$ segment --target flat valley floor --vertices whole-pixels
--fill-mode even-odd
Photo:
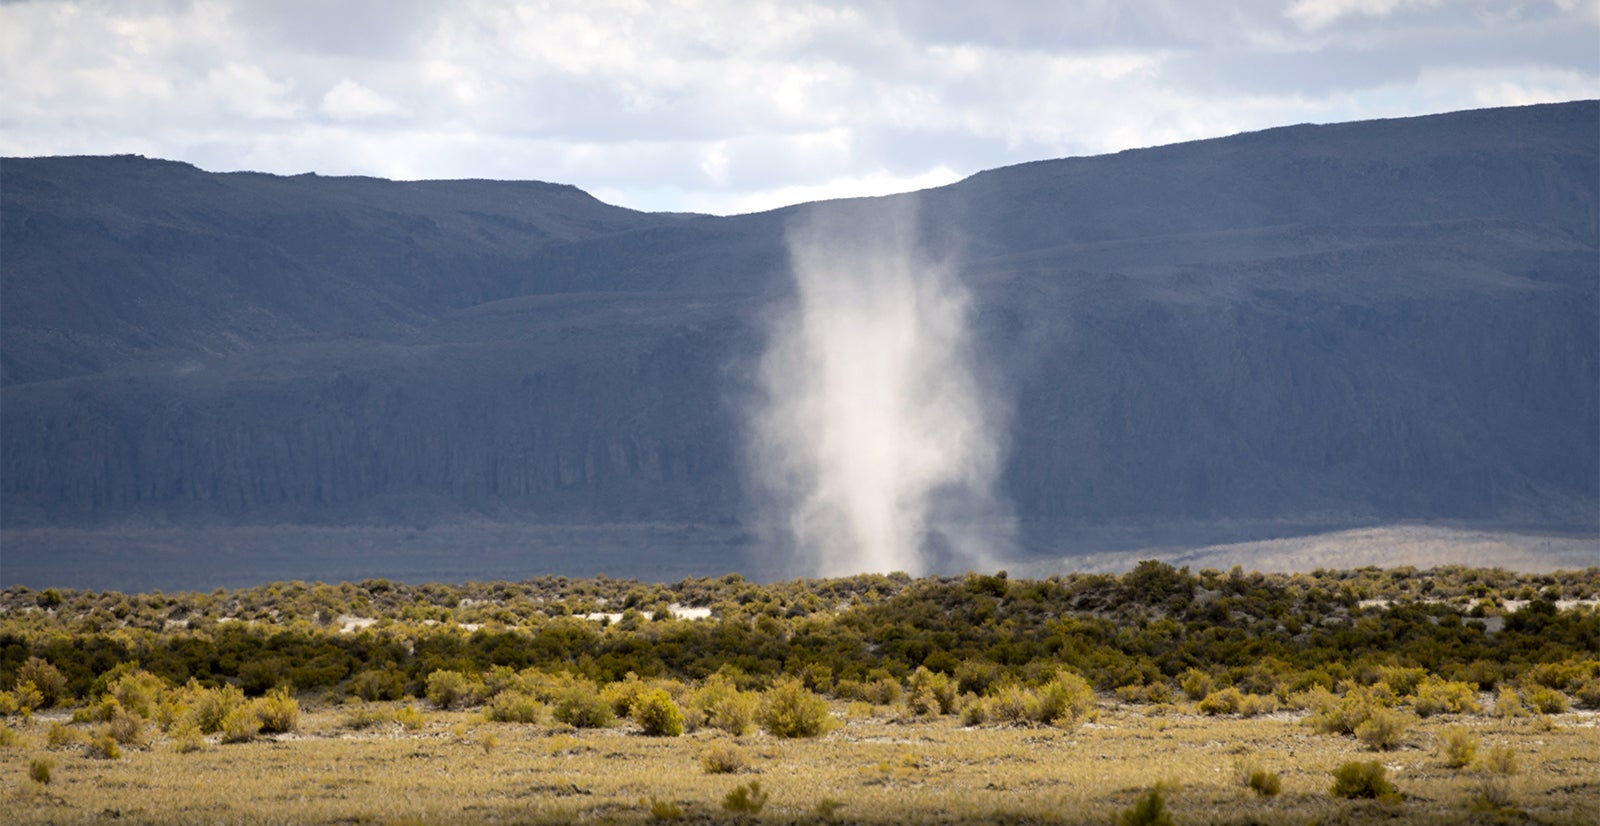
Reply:
[[[490,722],[474,711],[426,711],[421,727],[409,730],[392,723],[352,730],[353,705],[306,709],[297,732],[233,745],[212,741],[187,754],[152,728],[148,748],[124,748],[118,759],[88,758],[81,747],[48,749],[47,731],[67,719],[60,712],[7,721],[18,736],[0,751],[0,819],[10,823],[468,824],[641,823],[1033,823],[1113,825],[1151,788],[1160,787],[1173,824],[1592,824],[1600,821],[1600,712],[1577,711],[1543,717],[1438,716],[1417,722],[1396,751],[1371,752],[1351,737],[1317,734],[1297,711],[1250,718],[1201,716],[1192,707],[1119,705],[1103,698],[1098,720],[1075,728],[964,726],[953,716],[904,722],[892,708],[834,705],[842,725],[823,737],[799,740],[701,730],[676,738],[643,737],[630,723],[600,730]],[[1517,770],[1509,776],[1474,767],[1448,769],[1438,747],[1444,730],[1463,727],[1478,740],[1480,755],[1499,746],[1513,749]],[[1352,800],[1332,797],[1333,770],[1348,761],[1380,761],[1402,799]],[[708,750],[731,745],[748,764],[736,773],[709,773],[701,760]],[[727,795],[755,783],[766,800],[758,812],[725,809]],[[1252,767],[1279,775],[1282,791],[1271,798],[1255,793],[1243,780]],[[30,765],[39,759],[53,763],[48,784],[30,778]]]

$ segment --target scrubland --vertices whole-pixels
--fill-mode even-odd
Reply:
[[[706,729],[674,738],[643,736],[631,725],[600,729],[488,722],[476,711],[429,711],[414,732],[391,722],[356,732],[344,727],[347,710],[331,707],[309,712],[297,732],[228,745],[210,743],[186,753],[166,737],[111,761],[43,747],[51,717],[41,714],[17,728],[19,741],[0,751],[7,821],[21,823],[142,822],[155,823],[636,823],[672,821],[803,823],[1116,823],[1143,792],[1160,787],[1173,823],[1592,823],[1600,801],[1600,731],[1593,711],[1508,720],[1477,716],[1429,720],[1413,729],[1398,749],[1374,756],[1353,739],[1316,734],[1298,712],[1251,718],[1205,716],[1191,708],[1126,706],[1102,699],[1107,707],[1096,721],[1069,728],[1025,725],[964,727],[954,715],[905,721],[887,706],[853,714],[835,702],[842,726],[818,738],[781,739],[758,731],[741,737]],[[1347,800],[1330,795],[1334,769],[1347,762],[1378,759],[1401,796],[1394,800]],[[1445,731],[1460,727],[1479,740],[1481,749],[1509,748],[1519,767],[1515,775],[1497,775],[1480,761],[1451,769],[1439,747]],[[759,813],[734,813],[722,807],[727,794],[754,781],[768,798]],[[709,773],[701,760],[710,749],[732,746],[748,764],[734,773]],[[1246,785],[1252,767],[1281,778],[1280,793],[1268,798]],[[28,763],[42,753],[55,756],[49,784],[28,779]],[[1484,788],[1503,781],[1505,798],[1498,805],[1485,801]]]
[[[1047,578],[871,576],[758,585],[734,576],[661,585],[603,579],[448,585],[282,583],[244,591],[167,595],[9,589],[0,593],[0,806],[8,823],[273,823],[1014,823],[1115,824],[1595,823],[1600,804],[1600,568],[1532,576],[1480,569],[1322,571],[1287,576],[1189,570],[1145,562],[1128,574]]]

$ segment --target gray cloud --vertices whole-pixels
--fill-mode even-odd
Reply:
[[[252,2],[126,4],[88,0],[36,0],[0,4],[0,152],[10,154],[137,152],[195,162],[207,168],[411,177],[514,177],[567,181],[636,208],[726,211],[776,206],[788,198],[870,193],[931,184],[1020,160],[1111,151],[1297,122],[1357,119],[1600,95],[1600,1],[1515,2],[1431,0],[1247,0],[1200,4],[1166,0],[1042,4],[1012,0],[983,4],[897,0],[814,2],[690,0],[667,7],[604,2]]]
[[[419,43],[441,6],[424,0],[344,0],[335,4],[322,0],[273,0],[269,2],[241,2],[231,7],[231,16],[263,48],[281,50],[287,53],[328,57],[382,60],[408,60],[414,56]]]

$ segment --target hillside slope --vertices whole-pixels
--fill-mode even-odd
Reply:
[[[50,546],[40,532],[134,524],[423,526],[470,520],[572,525],[705,524],[729,535],[712,547],[654,547],[651,553],[695,553],[712,570],[736,567],[755,544],[740,457],[751,367],[765,340],[764,320],[789,291],[785,229],[821,211],[869,227],[915,213],[928,251],[954,264],[974,297],[973,320],[988,372],[1013,409],[1003,485],[1018,514],[1023,552],[1058,555],[1144,544],[1213,544],[1320,528],[1415,520],[1593,532],[1600,524],[1600,105],[1584,102],[1327,126],[1300,126],[1106,156],[1025,163],[911,195],[810,204],[744,217],[649,215],[607,206],[568,186],[480,181],[420,182],[206,173],[182,164],[134,158],[6,159],[0,166],[1,517],[9,534],[6,568]]]

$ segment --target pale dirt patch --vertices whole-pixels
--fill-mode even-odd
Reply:
[[[1349,570],[1371,566],[1385,568],[1412,566],[1421,569],[1451,565],[1539,573],[1600,567],[1600,536],[1568,536],[1465,529],[1426,525],[1391,525],[1267,540],[1185,548],[1157,548],[1020,562],[1010,567],[1011,572],[1035,578],[1067,572],[1118,573],[1130,570],[1141,560],[1154,559],[1197,571],[1207,568],[1225,571],[1237,564],[1248,570],[1290,573],[1326,569]]]
[[[376,618],[367,617],[345,614],[340,614],[337,619],[340,633],[353,633],[370,627],[377,622]]]

